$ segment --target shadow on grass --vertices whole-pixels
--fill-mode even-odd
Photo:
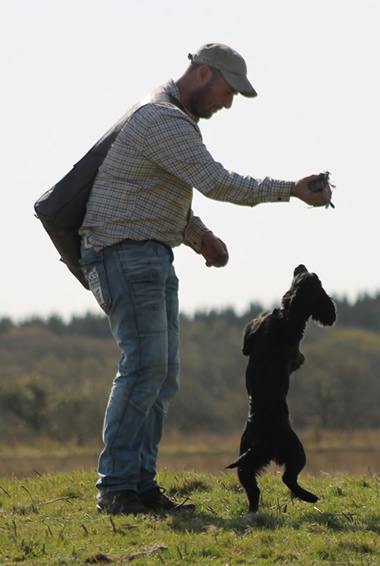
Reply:
[[[243,536],[247,532],[255,529],[272,531],[286,527],[296,530],[303,528],[311,531],[315,530],[338,533],[363,532],[371,532],[375,534],[380,534],[380,513],[360,520],[349,514],[343,513],[338,514],[322,512],[316,510],[296,516],[284,513],[270,513],[260,512],[253,514],[246,513],[239,517],[224,518],[213,512],[200,511],[193,514],[186,512],[172,513],[170,525],[174,531],[181,531],[203,532],[212,527],[227,531],[233,531],[238,535]]]

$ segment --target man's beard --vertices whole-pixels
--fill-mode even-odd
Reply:
[[[215,105],[211,105],[211,83],[207,83],[206,85],[195,90],[192,94],[190,102],[190,111],[199,118],[203,118],[207,119],[211,117],[220,107]]]

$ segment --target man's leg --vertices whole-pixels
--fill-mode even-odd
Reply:
[[[108,492],[124,490],[136,490],[139,482],[141,463],[141,452],[145,437],[148,417],[168,376],[168,329],[166,299],[166,287],[168,279],[173,277],[171,252],[164,246],[155,242],[137,242],[125,241],[105,249],[101,252],[104,270],[104,277],[100,265],[97,270],[100,275],[101,297],[110,297],[108,313],[111,329],[122,352],[117,375],[114,381],[106,412],[103,432],[105,447],[99,459],[99,480],[97,485],[102,495]],[[178,386],[171,388],[170,396],[174,395]],[[163,413],[158,420],[163,420]]]
[[[167,279],[166,292],[166,309],[168,336],[168,368],[167,377],[160,389],[159,393],[146,421],[146,426],[144,440],[141,452],[141,465],[138,492],[146,492],[158,486],[155,479],[156,473],[158,450],[163,431],[163,427],[170,401],[178,391],[179,387],[179,319],[178,296],[178,280],[172,267],[172,275]]]

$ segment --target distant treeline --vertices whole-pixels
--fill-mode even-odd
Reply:
[[[2,442],[31,442],[51,439],[56,441],[86,443],[100,438],[104,411],[120,353],[111,335],[106,317],[89,314],[83,317],[74,317],[67,323],[55,314],[47,318],[33,317],[17,323],[6,317],[0,318],[0,438]],[[380,293],[374,297],[362,295],[352,305],[345,299],[336,299],[339,320],[333,329],[322,329],[313,323],[309,324],[302,346],[306,359],[304,367],[293,375],[289,398],[294,426],[300,428],[310,427],[349,430],[361,428],[380,428],[380,412],[377,407],[380,396]],[[247,404],[244,381],[246,360],[241,352],[242,335],[246,324],[264,309],[260,304],[252,304],[245,314],[239,315],[232,309],[195,313],[192,317],[181,315],[181,391],[172,404],[167,421],[167,429],[187,433],[200,431],[226,433],[240,431],[246,418]]]
[[[97,338],[111,338],[107,317],[102,315],[88,314],[82,317],[72,316],[69,322],[65,322],[59,315],[53,314],[46,318],[34,316],[15,323],[10,317],[0,317],[0,335],[14,328],[39,327],[46,328],[58,335],[79,335]],[[334,299],[338,309],[338,321],[336,325],[342,327],[360,328],[373,331],[380,332],[380,290],[376,295],[362,294],[353,303],[348,301],[346,297]],[[199,311],[192,316],[181,315],[181,320],[188,321],[202,319],[212,320],[216,317],[226,317],[241,328],[253,318],[266,309],[257,301],[251,304],[245,313],[237,315],[232,307],[219,310]]]

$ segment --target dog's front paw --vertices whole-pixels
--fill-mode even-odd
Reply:
[[[300,499],[305,502],[314,503],[318,501],[319,497],[312,493],[300,487],[297,490],[292,492],[293,497]]]

